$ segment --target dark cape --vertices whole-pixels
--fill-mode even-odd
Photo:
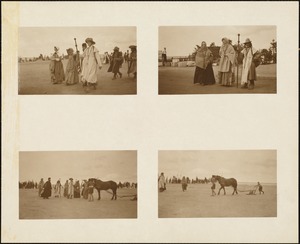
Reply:
[[[48,181],[44,184],[43,189],[41,196],[41,197],[46,198],[50,197],[52,192],[52,187],[50,182]]]
[[[118,73],[121,66],[123,62],[123,56],[122,52],[118,51],[119,52],[114,52],[111,58],[110,64],[109,68],[107,72]]]
[[[207,65],[206,69],[203,69],[197,66],[196,67],[194,77],[194,83],[199,83],[205,85],[211,85],[216,83],[215,80],[214,72],[213,71],[212,65],[211,63]]]

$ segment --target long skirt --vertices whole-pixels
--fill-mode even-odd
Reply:
[[[254,62],[252,62],[248,73],[248,80],[257,80],[256,69]]]
[[[205,85],[210,85],[215,84],[215,80],[214,73],[212,68],[212,64],[209,64],[206,69],[203,69],[197,66],[196,67],[194,77],[194,84],[199,83]]]
[[[65,80],[65,76],[64,72],[63,63],[60,61],[51,61],[50,65],[51,77],[51,82],[55,84],[60,83],[61,83]]]

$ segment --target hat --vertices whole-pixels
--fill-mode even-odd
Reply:
[[[135,45],[130,45],[129,48],[132,49],[137,48],[137,46]]]
[[[116,48],[115,46],[113,50],[119,50],[119,47],[116,46]]]
[[[73,180],[73,178],[69,178],[69,180]]]
[[[247,37],[244,43],[244,44],[249,43],[251,43],[251,40],[248,38]]]
[[[228,42],[229,42],[229,39],[225,37],[224,38],[223,36],[222,41],[225,40]]]
[[[85,42],[87,43],[90,42],[93,44],[95,44],[95,41],[94,43],[93,38],[86,38]]]
[[[54,49],[59,50],[59,47],[55,46],[54,45]]]
[[[52,179],[50,178],[49,176],[48,180]]]
[[[71,48],[70,48],[66,49],[66,50],[68,54],[72,52],[73,53],[75,51]]]

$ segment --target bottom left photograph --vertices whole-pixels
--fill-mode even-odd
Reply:
[[[19,152],[19,219],[100,219],[137,218],[137,188],[138,184],[137,179],[137,151],[125,150],[127,151],[115,151],[23,151]]]

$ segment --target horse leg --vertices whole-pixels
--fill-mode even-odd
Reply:
[[[222,187],[221,187],[218,192],[218,195],[220,195],[220,190],[221,192]]]
[[[225,187],[223,187],[224,195],[226,195]]]

